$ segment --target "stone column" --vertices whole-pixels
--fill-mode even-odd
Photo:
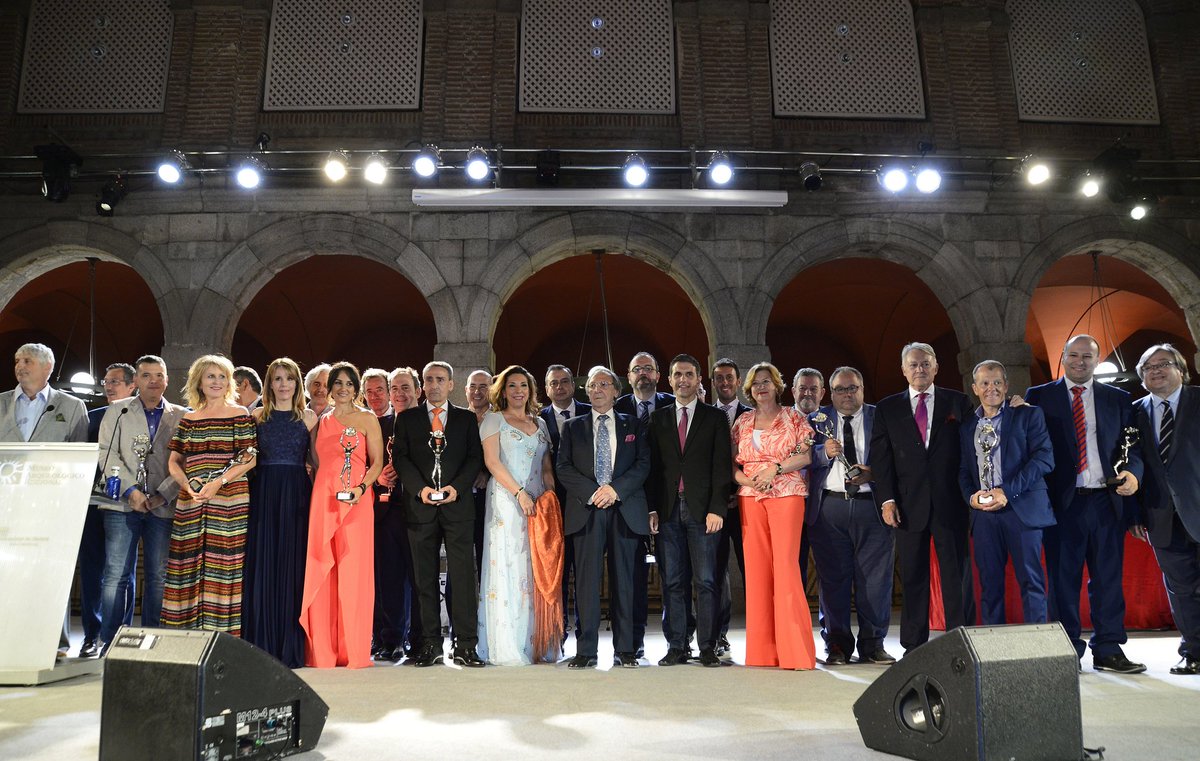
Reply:
[[[484,369],[494,373],[495,356],[489,343],[483,342],[439,342],[434,349],[434,358],[449,363],[454,369],[454,388],[449,399],[452,403],[460,406],[466,404],[466,377],[475,370]],[[421,368],[415,368],[420,372]]]
[[[1030,384],[1030,369],[1032,362],[1032,351],[1030,346],[1023,342],[978,342],[969,346],[962,347],[958,356],[959,370],[963,379],[963,387],[969,395],[972,382],[972,370],[979,361],[994,360],[1003,364],[1006,370],[1010,394],[1023,394]]]

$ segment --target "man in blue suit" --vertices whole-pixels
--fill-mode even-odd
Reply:
[[[809,528],[820,589],[820,620],[827,653],[826,666],[847,664],[856,644],[851,629],[851,603],[856,603],[858,623],[857,648],[860,662],[889,665],[896,661],[883,647],[890,623],[894,564],[894,530],[883,522],[874,498],[870,469],[867,464],[876,408],[864,404],[865,386],[861,372],[851,367],[839,367],[830,376],[832,406],[822,407],[808,417],[814,431],[814,458],[809,470],[810,494],[804,521]],[[856,465],[859,474],[850,475]]]
[[[1184,385],[1189,379],[1187,364],[1181,353],[1169,343],[1149,347],[1138,362],[1137,372],[1150,394],[1136,403],[1136,418],[1145,468],[1141,519],[1133,528],[1139,538],[1149,538],[1162,571],[1173,615],[1182,638],[1179,650],[1182,660],[1169,671],[1176,675],[1200,675],[1200,424],[1200,390]]]
[[[607,559],[615,666],[638,668],[634,622],[635,566],[643,561],[641,546],[650,529],[644,485],[650,470],[650,455],[644,428],[636,419],[613,410],[618,380],[614,372],[604,367],[594,367],[589,373],[587,386],[592,412],[567,421],[562,432],[555,472],[567,493],[563,532],[574,545],[576,564],[576,586],[581,627],[575,656],[569,662],[570,669],[584,669],[596,666],[600,617],[600,595],[605,555]]]
[[[577,401],[574,397],[576,389],[574,376],[569,368],[561,364],[552,364],[546,369],[545,382],[550,404],[543,407],[539,414],[546,423],[551,440],[551,462],[557,463],[561,432],[567,420],[590,412],[592,405]],[[578,611],[572,616],[570,607],[572,586],[571,581],[575,569],[573,544],[565,541],[562,586],[562,603],[564,619],[563,633],[564,641],[570,629],[570,622],[574,617],[576,638],[578,639],[580,628]],[[565,510],[566,500],[566,491],[564,486],[556,480],[555,491],[561,507]]]
[[[1023,622],[1029,624],[1047,622],[1046,585],[1041,561],[1043,529],[1055,523],[1045,481],[1054,466],[1054,455],[1042,410],[1031,405],[1007,406],[1008,386],[1006,370],[1000,362],[985,359],[974,367],[972,389],[982,405],[976,410],[976,424],[964,423],[960,428],[961,448],[960,481],[964,497],[972,509],[970,516],[974,555],[981,586],[981,615],[983,625],[1005,624],[1006,565],[1010,556],[1023,601]]]
[[[1100,358],[1098,341],[1088,335],[1079,335],[1068,340],[1061,355],[1065,378],[1028,389],[1025,400],[1043,409],[1054,453],[1055,466],[1046,479],[1057,525],[1044,531],[1044,547],[1050,591],[1049,616],[1061,622],[1081,659],[1087,647],[1082,639],[1079,599],[1084,563],[1090,574],[1088,590],[1093,630],[1090,645],[1095,669],[1123,673],[1141,673],[1146,665],[1130,662],[1121,647],[1127,640],[1124,624],[1125,602],[1121,585],[1125,529],[1133,523],[1135,503],[1129,498],[1137,491],[1143,470],[1141,454],[1135,447],[1120,474],[1113,471],[1123,430],[1133,424],[1132,399],[1128,393],[1095,381],[1093,375]],[[1108,477],[1125,479],[1114,489],[1105,483]]]

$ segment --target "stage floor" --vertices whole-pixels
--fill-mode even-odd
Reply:
[[[298,672],[330,706],[330,717],[317,748],[295,759],[362,761],[385,759],[716,759],[816,758],[826,761],[890,758],[863,746],[851,711],[852,704],[884,667],[856,664],[811,672],[791,672],[735,666],[719,669],[685,666],[569,672],[565,664],[467,670],[449,666],[424,669],[390,664],[359,671],[302,669]],[[1125,676],[1094,672],[1087,656],[1080,679],[1084,745],[1106,747],[1105,758],[1192,761],[1200,757],[1196,717],[1200,711],[1200,677],[1172,677],[1167,670],[1177,662],[1178,632],[1133,633],[1126,654],[1150,667],[1145,675]],[[89,676],[34,688],[0,688],[0,759],[55,761],[98,758],[102,677]],[[647,633],[647,653],[655,662],[667,649],[660,632]],[[732,632],[735,660],[742,660],[744,631]],[[601,663],[612,661],[601,634]],[[894,637],[886,643],[893,655],[902,652]]]

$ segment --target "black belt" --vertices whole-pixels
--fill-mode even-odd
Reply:
[[[1089,495],[1109,492],[1106,487],[1099,487],[1091,488],[1077,487],[1075,490],[1076,495]]]
[[[846,492],[836,491],[825,489],[823,492],[824,496],[838,498],[846,501],[857,500],[861,500],[872,501],[872,492],[859,492],[853,495]]]

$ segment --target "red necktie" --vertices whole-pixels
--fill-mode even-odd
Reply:
[[[680,417],[678,425],[678,437],[681,456],[685,446],[687,432],[688,418],[687,416],[688,412],[687,407],[680,408]],[[679,481],[677,491],[682,494],[684,491],[684,483],[681,475]]]
[[[918,395],[918,400],[915,412],[915,419],[921,439],[922,444],[925,445],[927,440],[928,420],[928,409],[926,403],[927,392],[920,392]]]
[[[1082,400],[1083,386],[1076,386],[1071,389],[1073,395],[1072,406],[1072,414],[1077,442],[1078,456],[1078,462],[1077,473],[1082,473],[1087,470],[1088,465],[1087,456],[1087,429],[1086,416]]]

